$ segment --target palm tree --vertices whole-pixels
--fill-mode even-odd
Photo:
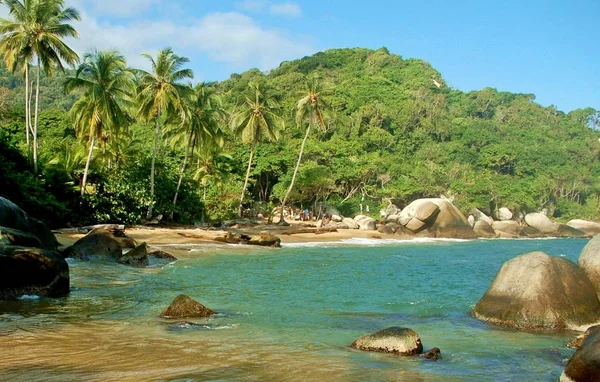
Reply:
[[[310,131],[313,125],[317,126],[322,130],[327,130],[322,112],[324,107],[328,107],[321,99],[322,88],[318,79],[315,75],[306,80],[306,92],[302,98],[296,103],[296,122],[299,128],[305,120],[308,120],[308,125],[301,146],[295,169],[293,173],[292,179],[289,187],[282,202],[280,214],[280,219],[278,224],[283,225],[289,225],[284,218],[284,210],[286,202],[294,186],[296,178],[302,158],[306,142],[309,136]]]
[[[269,96],[260,84],[256,83],[249,83],[251,93],[240,107],[233,115],[230,121],[230,126],[236,135],[241,136],[243,144],[250,144],[250,153],[246,175],[239,202],[238,213],[239,217],[242,217],[243,202],[248,182],[254,154],[256,145],[265,139],[273,141],[278,139],[279,131],[284,128],[284,120],[278,115],[279,111],[279,107],[273,98]]]
[[[129,121],[125,109],[134,85],[134,75],[127,67],[125,58],[116,51],[94,51],[85,54],[83,62],[77,69],[76,76],[67,78],[65,85],[66,91],[81,90],[85,93],[72,107],[71,112],[81,137],[89,139],[89,149],[81,187],[81,197],[84,195],[88,172],[96,140],[105,137],[107,132],[117,131]]]
[[[204,83],[198,83],[190,97],[186,98],[185,109],[185,117],[179,124],[175,125],[175,143],[179,143],[182,139],[186,147],[184,158],[173,201],[174,208],[177,201],[178,195],[189,156],[193,157],[195,149],[201,146],[209,148],[213,146],[222,147],[224,143],[224,136],[218,122],[224,118],[225,113],[221,106],[221,101],[217,96],[214,88],[209,86]],[[171,220],[173,215],[172,211]]]
[[[150,185],[151,198],[154,198],[155,176],[155,164],[161,130],[161,119],[165,114],[170,117],[175,114],[180,114],[181,120],[185,119],[185,110],[182,101],[191,90],[191,86],[181,84],[181,81],[193,78],[193,73],[191,69],[183,69],[184,65],[190,61],[186,58],[175,55],[171,48],[167,48],[158,52],[156,59],[146,53],[142,54],[151,62],[152,72],[138,70],[139,84],[137,100],[139,105],[137,116],[155,123],[155,129],[153,150],[151,166]],[[148,220],[152,217],[152,205],[150,205],[147,215]]]
[[[37,174],[37,153],[38,145],[37,138],[39,103],[40,75],[42,68],[47,75],[51,75],[56,67],[64,73],[63,61],[69,65],[75,65],[79,60],[78,55],[67,45],[61,40],[67,37],[78,37],[77,32],[68,22],[80,19],[78,11],[71,7],[64,8],[64,0],[5,0],[11,19],[0,19],[0,32],[2,36],[0,43],[0,49],[3,53],[8,67],[11,71],[22,70],[26,81],[26,97],[28,97],[29,67],[31,61],[36,60],[36,88],[33,129],[33,158],[34,170]],[[31,124],[31,117],[30,102],[26,98],[26,130]]]

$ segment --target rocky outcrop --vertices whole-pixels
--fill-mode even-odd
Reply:
[[[280,238],[269,233],[259,233],[261,234],[251,236],[249,241],[245,244],[267,247],[281,247],[281,240]]]
[[[208,317],[214,315],[214,311],[208,308],[186,295],[181,294],[177,296],[167,308],[162,312],[161,317],[169,319],[193,318]]]
[[[343,223],[349,228],[347,229],[359,229],[360,227],[358,223],[353,219],[349,218],[344,218],[342,222]]]
[[[594,333],[599,330],[600,330],[600,325],[596,325],[589,327],[584,333],[580,334],[575,338],[567,343],[566,346],[572,348],[579,349],[582,345],[585,340],[593,333]]]
[[[116,261],[122,264],[137,267],[145,267],[149,265],[147,246],[145,242],[139,245],[118,257]]]
[[[518,329],[539,329],[552,330],[575,329],[590,325],[600,320],[600,304],[592,283],[583,270],[573,263],[563,258],[550,256],[542,252],[532,252],[509,260],[501,268],[490,287],[474,308],[473,314],[476,318],[493,323]]]
[[[600,235],[597,235],[589,241],[583,249],[578,260],[578,263],[580,267],[591,281],[597,292],[600,298]]]
[[[513,214],[509,209],[505,207],[500,207],[496,212],[496,218],[501,221],[504,220],[510,220],[513,218]]]
[[[0,227],[16,230],[35,237],[39,240],[40,249],[54,250],[58,248],[58,243],[55,237],[46,225],[42,222],[29,216],[26,212],[6,198],[0,197]]]
[[[354,218],[354,219],[359,226],[360,230],[376,230],[376,220],[370,217],[368,217],[363,215],[359,215]]]
[[[492,227],[495,231],[499,231],[507,234],[516,236],[520,235],[521,231],[521,227],[519,225],[516,221],[508,220],[504,221],[494,221],[492,225]]]
[[[560,382],[585,382],[598,381],[600,377],[600,326],[596,326],[590,330],[586,339],[582,342],[581,346],[572,356],[568,361],[560,378]]]
[[[475,222],[478,221],[483,220],[491,226],[492,225],[494,220],[490,217],[478,209],[473,209],[470,211],[470,215],[474,216]],[[506,219],[509,220],[511,219]]]
[[[126,235],[124,229],[108,228],[101,227],[99,228],[95,228],[90,231],[87,235],[98,234],[102,234],[111,238],[118,242],[122,248],[134,248],[138,245],[136,241]]]
[[[70,247],[65,250],[65,256],[68,257],[84,260],[104,260],[117,261],[122,255],[122,248],[119,243],[108,235],[101,232],[97,232],[95,233],[91,233],[80,239]]]
[[[402,211],[400,216],[404,218],[409,217],[411,218],[406,225],[407,228],[416,233],[427,230],[430,235],[436,237],[461,238],[469,239],[476,238],[472,228],[464,214],[449,201],[446,199],[439,198],[435,199],[420,199],[415,201],[410,204]]]
[[[600,223],[584,220],[576,219],[568,222],[567,225],[574,228],[584,232],[588,235],[594,236],[600,233]]]
[[[540,231],[545,234],[549,234],[553,233],[557,231],[557,225],[550,220],[547,216],[541,213],[529,213],[525,215],[524,219],[528,226],[532,227]]]
[[[37,236],[29,233],[14,229],[0,226],[0,246],[19,246],[26,247],[41,248],[42,244]]]
[[[374,333],[362,336],[352,343],[350,346],[355,349],[367,351],[398,354],[399,355],[412,355],[422,353],[423,347],[419,335],[411,329],[400,327],[391,327]]]
[[[0,300],[15,299],[23,295],[33,295],[53,297],[59,297],[67,295],[70,289],[69,267],[65,260],[56,252],[35,248],[29,248],[10,246],[0,247]]]
[[[555,236],[559,237],[578,238],[583,238],[590,237],[592,236],[585,233],[585,232],[570,226],[563,224],[557,224],[556,227]]]
[[[433,200],[435,199],[419,199],[414,201],[404,208],[400,213],[400,217],[403,218],[417,219],[425,225],[429,225],[433,223],[436,219],[440,211],[440,207]]]
[[[484,220],[477,220],[473,226],[473,230],[476,235],[481,238],[493,238],[497,237],[497,235],[494,229]]]

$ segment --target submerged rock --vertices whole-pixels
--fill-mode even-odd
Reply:
[[[392,353],[400,355],[409,355],[420,354],[423,349],[421,341],[417,333],[411,329],[400,327],[391,327],[374,333],[362,336],[352,343],[350,347],[360,350],[387,353]]]
[[[594,326],[590,331],[586,339],[582,342],[581,346],[568,361],[560,378],[560,382],[585,382],[598,381],[600,378],[600,326]]]
[[[441,356],[441,352],[439,348],[435,347],[433,348],[432,348],[428,351],[422,354],[421,357],[426,359],[435,361],[439,359]]]
[[[101,232],[97,232],[95,233],[89,234],[80,239],[70,247],[65,250],[66,257],[69,257],[84,260],[106,260],[117,261],[122,255],[122,248],[119,243],[108,235]]]
[[[552,330],[575,329],[590,325],[600,320],[600,304],[592,283],[583,270],[570,261],[563,258],[550,256],[542,252],[532,252],[514,258],[506,262],[499,271],[490,287],[474,308],[473,314],[476,318],[493,323],[518,329],[539,329]]]
[[[214,315],[216,313],[188,296],[182,294],[177,296],[169,306],[162,312],[161,317],[169,319],[176,318],[184,318],[207,317]]]
[[[280,238],[269,233],[261,233],[258,235],[253,235],[247,243],[247,244],[252,245],[262,246],[269,247],[281,247],[281,240]]]
[[[54,297],[66,296],[70,290],[70,281],[68,264],[58,253],[37,248],[29,248],[10,246],[0,247],[0,300],[15,299],[25,295],[32,295]]]
[[[174,256],[164,251],[160,250],[152,250],[152,251],[148,253],[148,257],[170,261],[177,261],[178,259]]]
[[[123,254],[118,258],[117,257],[117,262],[126,265],[137,267],[143,267],[148,266],[149,261],[148,258],[147,246],[146,243],[143,243]]]

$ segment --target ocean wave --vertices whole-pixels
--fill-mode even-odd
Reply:
[[[37,295],[21,295],[23,296],[19,297],[19,300],[38,300],[40,297]]]
[[[468,242],[473,240],[467,239],[439,238],[425,238],[403,239],[382,239],[360,238],[352,238],[350,239],[345,239],[338,241],[307,242],[297,243],[281,243],[282,247],[296,248],[301,247],[329,247],[352,246],[387,246],[403,244],[426,244],[450,242],[450,243],[463,242]]]

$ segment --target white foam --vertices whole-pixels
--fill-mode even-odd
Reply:
[[[381,239],[359,238],[352,238],[338,241],[309,242],[297,243],[281,243],[282,247],[296,248],[303,247],[325,247],[358,246],[387,246],[407,244],[426,244],[450,242],[468,242],[472,240],[464,239],[440,238],[425,238],[403,239]]]
[[[19,296],[19,300],[38,300],[40,297],[36,295],[24,295],[20,297]]]

